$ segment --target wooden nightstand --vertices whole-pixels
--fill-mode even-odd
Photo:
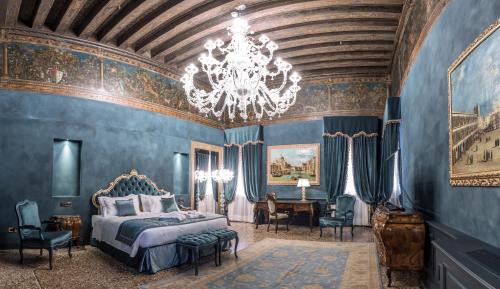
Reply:
[[[80,243],[80,231],[82,222],[80,216],[78,215],[55,215],[50,218],[51,221],[57,221],[62,223],[62,230],[71,230],[72,232],[72,239],[74,243],[78,246]]]

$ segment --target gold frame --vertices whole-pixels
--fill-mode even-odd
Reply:
[[[306,149],[314,148],[316,151],[317,160],[316,165],[316,181],[310,181],[310,186],[316,185],[320,185],[320,161],[321,157],[320,152],[320,143],[314,143],[312,144],[301,144],[281,145],[267,146],[267,158],[266,171],[267,185],[296,185],[296,181],[295,183],[279,181],[270,181],[269,175],[270,171],[270,165],[271,149],[295,149],[308,148]]]
[[[121,180],[126,179],[128,180],[132,177],[136,177],[140,180],[144,180],[156,190],[161,193],[165,194],[169,194],[171,193],[167,191],[162,189],[159,189],[157,185],[150,179],[145,175],[140,175],[136,169],[132,169],[129,173],[126,173],[119,176],[109,183],[107,187],[96,192],[92,195],[92,203],[98,210],[98,214],[100,214],[100,206],[98,202],[97,198],[102,195],[108,194]]]
[[[196,149],[200,149],[205,150],[212,152],[216,152],[219,154],[219,158],[217,166],[219,170],[223,168],[224,154],[224,150],[222,146],[213,145],[195,141],[191,141],[190,166],[190,175],[189,173],[190,183],[191,206],[194,210],[195,198],[195,184],[194,173],[196,166],[196,162],[195,153]],[[224,189],[222,183],[218,183],[219,199],[223,198]],[[222,212],[223,208],[222,204],[219,200],[218,207],[218,212]]]
[[[448,116],[449,158],[449,172],[450,184],[453,186],[500,186],[500,170],[476,173],[469,173],[455,174],[453,173],[452,158],[452,149],[453,145],[452,138],[452,127],[451,120],[452,110],[451,105],[452,97],[451,74],[479,45],[500,27],[500,19],[498,19],[478,36],[459,56],[448,69]]]

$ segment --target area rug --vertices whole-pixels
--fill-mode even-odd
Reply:
[[[140,286],[141,289],[147,289],[208,288],[232,288],[236,289],[257,288],[297,288],[318,289],[325,288],[370,289],[382,288],[374,243],[353,243],[321,242],[275,239],[264,239],[239,252],[239,258],[235,259],[233,255],[224,254],[222,266],[217,267],[210,261],[200,267],[200,272],[198,276],[194,276],[193,270],[188,270],[173,277],[153,282]]]

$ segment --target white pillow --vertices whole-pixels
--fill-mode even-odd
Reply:
[[[162,195],[154,195],[156,196],[141,194],[139,195],[143,210],[145,212],[159,213],[163,212],[163,207],[161,203],[161,198],[167,198],[172,197],[174,196],[169,193]]]
[[[136,212],[136,214],[140,212],[139,202],[139,198],[136,194],[131,194],[124,197],[98,197],[98,199],[101,209],[101,215],[105,217],[110,216],[116,216],[117,214],[117,210],[115,202],[117,200],[127,200],[132,199],[134,204],[134,208]]]

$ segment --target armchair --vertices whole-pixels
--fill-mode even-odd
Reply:
[[[269,231],[270,224],[272,219],[276,220],[275,221],[275,231],[277,234],[278,228],[278,224],[279,220],[286,220],[286,227],[287,231],[289,230],[288,225],[289,225],[290,217],[290,213],[288,212],[283,212],[285,213],[278,212],[276,204],[276,194],[274,193],[270,193],[266,195],[266,200],[268,208],[268,222],[267,231]]]
[[[339,195],[336,200],[336,209],[330,209],[330,203],[327,203],[327,208],[326,208],[324,216],[319,219],[320,231],[320,237],[322,237],[322,229],[325,227],[334,227],[334,231],[336,235],[336,228],[340,226],[340,236],[341,242],[343,237],[343,227],[351,227],[351,236],[353,236],[353,231],[354,205],[357,199],[353,196],[347,195]],[[333,211],[334,213],[332,217]]]
[[[52,264],[53,250],[67,246],[70,259],[72,256],[71,252],[72,238],[72,231],[46,231],[42,230],[42,225],[48,224],[59,225],[63,225],[59,222],[53,221],[40,221],[37,203],[33,201],[25,200],[16,204],[15,209],[18,221],[18,232],[20,240],[20,245],[19,249],[20,257],[20,263],[23,262],[23,248],[40,249],[40,256],[45,248],[49,253],[49,266],[52,271]]]

